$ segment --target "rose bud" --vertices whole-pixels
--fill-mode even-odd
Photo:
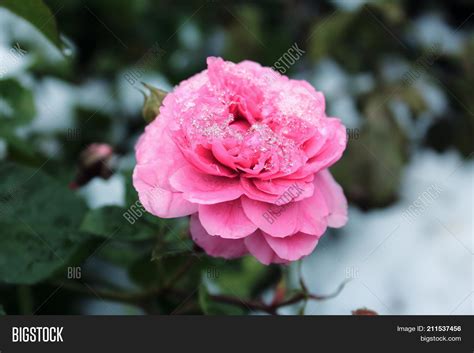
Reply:
[[[352,315],[361,316],[374,316],[378,315],[377,312],[374,311],[366,308],[362,308],[352,311]]]
[[[88,183],[92,178],[97,177],[108,179],[113,173],[113,150],[110,145],[101,143],[93,143],[84,150],[81,153],[79,157],[78,170],[74,181],[70,183],[70,188],[75,189]]]

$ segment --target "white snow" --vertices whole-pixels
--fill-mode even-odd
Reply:
[[[463,27],[453,28],[449,27],[441,16],[436,13],[430,13],[424,15],[415,21],[412,29],[408,35],[412,36],[424,46],[428,48],[434,45],[441,45],[441,51],[448,54],[455,54],[461,50],[463,42]],[[466,14],[466,18],[470,15]],[[462,23],[459,24],[461,27]]]
[[[318,91],[324,92],[325,97],[327,101],[327,112],[328,116],[339,117],[348,128],[353,128],[358,127],[362,119],[357,109],[355,99],[351,93],[365,91],[370,88],[373,83],[370,76],[360,74],[352,76],[348,75],[334,60],[323,59],[315,66],[314,75],[310,81]]]
[[[81,188],[79,192],[84,198],[89,207],[93,209],[109,205],[125,206],[125,187],[124,183],[125,181],[123,175],[119,174],[115,174],[107,180],[102,179],[97,177],[93,179],[86,185]]]
[[[451,152],[440,155],[430,151],[422,151],[415,156],[406,170],[402,184],[400,201],[391,207],[365,213],[350,207],[348,224],[337,232],[337,238],[332,234],[327,234],[321,241],[313,255],[303,261],[303,275],[311,291],[323,294],[333,292],[346,278],[352,278],[340,295],[327,301],[309,302],[306,314],[350,314],[352,310],[364,307],[374,310],[381,314],[473,314],[473,189],[474,163],[462,161],[457,153]],[[407,220],[403,216],[409,206],[433,185],[438,185],[442,191],[419,208],[419,215]]]

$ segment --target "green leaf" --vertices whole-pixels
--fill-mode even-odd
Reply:
[[[7,144],[8,158],[9,160],[32,166],[40,167],[43,162],[40,156],[34,150],[31,145],[32,145],[30,140],[24,139],[17,137],[14,131],[8,127],[4,127],[6,128],[0,131],[0,136],[5,140]]]
[[[133,170],[122,171],[125,181],[125,204],[127,208],[134,204],[139,200],[137,191],[136,190],[133,185],[133,181],[132,177],[133,173]]]
[[[50,10],[44,3],[42,0],[0,0],[0,6],[6,8],[15,14],[21,17],[30,23],[48,39],[53,44],[61,51],[63,47],[58,33],[56,20],[53,14]]]
[[[10,129],[14,126],[22,125],[31,122],[35,114],[35,106],[32,93],[21,85],[16,81],[12,79],[8,79],[6,80],[0,80],[0,129],[4,130],[8,128]]]
[[[20,166],[12,163],[1,163],[0,168],[0,228],[2,232],[0,239],[0,281],[11,283],[30,284],[36,283],[47,278],[68,264],[84,247],[88,238],[78,230],[81,221],[86,210],[84,202],[68,189],[38,169]]]
[[[145,83],[141,83],[150,91],[148,95],[144,94],[145,99],[144,104],[142,111],[143,116],[146,122],[149,123],[155,119],[159,114],[159,109],[167,93],[166,91],[162,90]]]
[[[244,314],[244,310],[236,306],[220,303],[213,301],[205,285],[201,284],[199,288],[198,296],[199,304],[204,314],[209,315],[240,315]]]
[[[40,169],[21,166],[14,163],[5,162],[0,164],[0,221],[7,222],[20,219],[31,226],[40,225],[52,226],[56,228],[77,230],[83,218],[85,212],[87,208],[83,200],[74,193],[65,185],[59,183]]]
[[[146,221],[143,217],[133,218],[129,221],[124,215],[127,211],[127,210],[117,206],[107,206],[89,211],[83,221],[80,228],[82,231],[93,234],[100,237],[111,238],[119,240],[133,240],[138,241],[153,238],[158,234],[159,229]]]
[[[148,258],[150,257],[148,248],[144,249],[141,243],[134,243],[138,246],[134,246],[129,242],[125,241],[105,242],[107,243],[101,242],[103,244],[97,252],[97,256],[106,261],[118,266],[123,267],[128,267],[135,263],[137,260],[146,254]]]
[[[193,291],[199,284],[201,280],[202,267],[205,261],[201,261],[189,254],[185,256],[179,255],[172,255],[156,260],[151,259],[148,254],[135,261],[129,269],[129,277],[137,284],[145,288],[156,288],[171,287],[185,291]]]
[[[252,257],[248,256],[236,261],[229,262],[217,259],[212,261],[212,263],[205,268],[203,275],[217,285],[222,293],[245,298],[251,298],[255,292],[260,290],[260,285],[270,285],[274,280],[278,280],[279,274],[274,271],[278,272],[277,267],[267,266],[262,265]]]
[[[170,256],[185,255],[193,254],[193,243],[189,236],[189,221],[185,218],[174,220],[162,220],[160,234],[165,235],[158,238],[157,243],[152,252],[152,260],[159,261]]]
[[[67,230],[46,225],[37,225],[33,227],[24,223],[12,223],[0,222],[0,226],[2,230],[2,235],[0,238],[0,280],[9,283],[33,284],[43,280],[51,276],[66,266],[72,258],[82,250],[83,243],[77,239],[77,231],[71,230]]]
[[[142,257],[138,259],[130,266],[129,271],[129,277],[137,284],[145,288],[155,287],[163,284],[164,278],[159,275],[158,268],[157,264],[151,260],[149,255]]]

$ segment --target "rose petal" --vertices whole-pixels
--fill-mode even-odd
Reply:
[[[199,218],[201,223],[209,234],[219,236],[228,239],[236,239],[244,237],[254,232],[257,228],[247,217],[243,211],[241,204],[241,199],[225,202],[213,205],[199,205]]]
[[[325,129],[329,131],[323,146],[317,150],[316,154],[310,158],[306,164],[295,173],[297,175],[303,175],[314,174],[321,170],[329,167],[340,159],[346,147],[347,140],[347,136],[345,128],[342,124],[339,119],[333,118],[326,118],[326,125]]]
[[[252,200],[245,196],[242,197],[242,206],[247,217],[263,231],[275,237],[285,237],[296,233],[299,231],[313,235],[321,235],[326,229],[327,224],[326,218],[328,214],[328,210],[324,199],[322,195],[318,190],[314,190],[313,196],[299,201],[290,202],[280,206],[255,200]]]
[[[283,238],[271,237],[273,236],[263,233],[265,239],[271,248],[274,250],[278,257],[290,261],[295,261],[300,259],[304,256],[308,255],[314,250],[320,237],[299,232],[293,235]]]
[[[195,214],[191,216],[190,223],[190,230],[193,241],[198,245],[205,250],[208,255],[230,259],[240,257],[247,253],[247,249],[242,239],[224,239],[218,236],[209,235],[202,226],[197,215]]]
[[[303,180],[296,180],[283,178],[272,180],[264,180],[254,179],[253,181],[257,189],[271,195],[276,195],[276,199],[272,202],[279,205],[294,201],[298,201],[313,195],[314,189],[313,177],[312,175]]]
[[[251,235],[247,237],[243,240],[248,250],[257,260],[266,265],[273,263],[286,263],[287,261],[278,257],[278,256],[274,251],[269,245],[265,239],[260,231],[257,231]]]
[[[342,227],[347,223],[348,205],[341,186],[336,182],[329,171],[326,169],[319,172],[315,177],[315,185],[321,192],[327,205],[329,212],[328,221],[328,225],[335,228]]]
[[[172,187],[179,191],[183,192],[183,197],[188,201],[201,204],[213,204],[236,199],[242,195],[243,191],[238,178],[231,178],[208,175],[200,172],[195,168],[191,166],[184,166],[176,171],[170,178],[170,183]]]
[[[243,178],[240,178],[241,185],[244,191],[245,195],[254,200],[257,200],[265,202],[272,203],[276,201],[278,197],[277,195],[270,194],[261,190],[255,186],[255,180],[257,179],[251,178],[241,177]]]
[[[159,165],[153,164],[148,164],[146,165],[137,165],[133,174],[133,183],[138,193],[139,199],[142,204],[147,211],[157,216],[165,218],[169,218],[186,216],[198,211],[198,205],[185,200],[182,193],[170,191],[159,186]]]
[[[249,219],[263,231],[278,237],[284,237],[296,233],[300,225],[298,224],[299,220],[298,218],[299,208],[298,202],[293,202],[280,206],[251,199],[243,195],[242,200],[242,205],[245,213]]]
[[[212,151],[198,144],[194,149],[182,147],[181,150],[187,161],[203,173],[218,176],[234,177],[238,174],[226,166],[220,163],[213,155]]]

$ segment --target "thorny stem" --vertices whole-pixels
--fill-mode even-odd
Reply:
[[[123,293],[107,290],[100,290],[96,288],[92,291],[79,283],[72,281],[66,281],[61,283],[65,288],[74,291],[93,296],[97,296],[102,299],[121,302],[138,305],[143,307],[145,303],[151,299],[161,296],[171,295],[185,298],[190,294],[186,292],[164,287],[158,289],[154,288],[147,291],[135,293]],[[338,295],[342,290],[348,281],[344,281],[335,292],[328,295],[319,295],[303,292],[299,292],[287,299],[280,302],[269,304],[256,300],[247,300],[232,296],[218,294],[214,295],[210,294],[209,298],[214,301],[237,306],[245,309],[264,312],[272,315],[276,315],[279,308],[298,303],[304,300],[314,300],[318,301],[332,298]]]

